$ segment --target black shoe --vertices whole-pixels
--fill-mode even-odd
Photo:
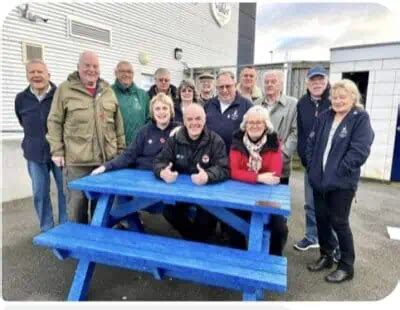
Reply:
[[[325,277],[325,279],[327,282],[334,283],[340,283],[344,281],[353,279],[354,274],[353,272],[349,272],[341,269],[337,269]]]
[[[314,272],[319,271],[330,268],[333,266],[333,258],[330,256],[323,255],[315,262],[307,265],[308,270]]]

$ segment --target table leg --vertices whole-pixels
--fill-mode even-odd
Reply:
[[[99,198],[97,202],[96,207],[91,224],[91,225],[96,226],[107,227],[107,223],[111,208],[114,197],[114,195],[102,194]]]
[[[87,296],[88,290],[95,266],[95,262],[91,262],[86,259],[81,259],[78,264],[70,291],[68,297],[68,301],[76,301],[87,300]]]

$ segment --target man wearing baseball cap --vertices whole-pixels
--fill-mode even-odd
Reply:
[[[203,105],[209,100],[214,97],[214,77],[211,73],[205,72],[198,77],[199,83],[199,93],[200,91],[199,98],[199,103]]]
[[[298,138],[297,151],[303,165],[306,169],[305,151],[307,139],[313,127],[315,121],[319,114],[328,109],[331,104],[329,97],[330,87],[328,79],[328,74],[325,68],[319,64],[309,69],[306,79],[307,91],[298,102],[297,107],[297,120]],[[319,248],[318,238],[313,197],[313,192],[308,180],[307,172],[305,170],[304,175],[304,180],[305,202],[304,206],[305,212],[305,234],[304,238],[297,242],[293,247],[300,251],[305,251],[312,248]],[[335,261],[341,253],[335,252]],[[334,236],[337,237],[333,231]]]

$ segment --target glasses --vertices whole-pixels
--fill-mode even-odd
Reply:
[[[119,73],[124,74],[128,74],[132,75],[133,73],[133,71],[129,70],[118,70]]]
[[[170,80],[166,78],[158,78],[157,80],[162,83],[168,83]]]
[[[184,88],[180,91],[183,93],[185,92],[192,93],[193,91],[193,89],[189,88]]]
[[[266,124],[264,123],[266,122],[260,121],[247,121],[246,125],[249,126],[255,126],[260,127]]]
[[[230,84],[226,85],[219,85],[216,87],[220,90],[223,90],[225,88],[228,90],[232,88],[234,85],[235,84]]]

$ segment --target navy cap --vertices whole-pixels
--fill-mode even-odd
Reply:
[[[307,74],[307,79],[309,79],[313,77],[318,75],[322,76],[327,77],[327,72],[323,66],[318,65],[316,66],[315,66],[310,69],[309,70]]]

